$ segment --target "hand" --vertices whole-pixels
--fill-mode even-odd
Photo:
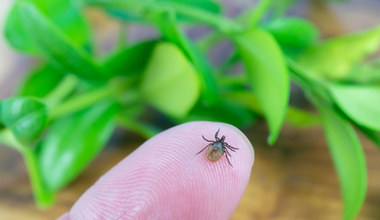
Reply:
[[[191,122],[174,127],[163,132],[147,141],[98,180],[93,186],[88,189],[74,205],[69,212],[60,217],[60,219],[229,219],[236,208],[244,192],[249,180],[254,159],[254,151],[248,139],[236,128],[228,124],[209,122]],[[202,135],[209,139],[214,140],[215,132],[220,128],[219,137],[226,135],[225,142],[240,149],[235,152],[231,152],[230,160],[233,167],[229,165],[224,154],[217,162],[210,162],[206,156],[206,152],[196,155],[202,148],[208,144],[202,137]]]

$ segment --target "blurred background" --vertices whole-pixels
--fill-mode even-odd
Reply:
[[[298,129],[285,125],[275,146],[269,148],[266,141],[268,132],[264,121],[244,130],[244,132],[253,144],[256,152],[255,162],[251,179],[245,194],[232,219],[340,219],[342,212],[342,203],[338,179],[331,160],[322,129],[318,127],[303,129]],[[66,212],[86,189],[90,186],[103,174],[142,143],[144,139],[131,133],[116,132],[111,141],[105,149],[73,183],[59,192],[56,204],[52,208],[42,211],[35,206],[27,173],[22,158],[16,151],[0,146],[0,219],[50,219],[55,218]],[[380,24],[380,0],[356,0],[340,2],[311,1],[300,1],[288,14],[306,17],[321,30],[322,38],[328,38],[365,29]],[[9,47],[1,34],[0,39],[0,99],[11,96],[23,74],[37,61],[29,57],[21,55]],[[367,196],[363,207],[357,219],[380,219],[380,153],[377,147],[361,135],[361,140],[366,156],[368,172],[368,187]],[[96,43],[100,45],[99,54],[109,51],[116,40],[119,27],[116,22],[97,9],[88,9],[86,13],[90,19],[93,28]],[[255,1],[241,0],[237,1],[225,0],[227,14],[233,15],[245,8],[256,3]],[[129,39],[135,39],[144,36],[154,35],[156,33],[148,28],[132,27],[128,31]],[[0,23],[2,31],[6,16],[13,1],[9,0],[1,0],[0,5]],[[308,104],[300,93],[297,102],[307,108]]]

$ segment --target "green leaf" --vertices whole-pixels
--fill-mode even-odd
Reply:
[[[107,2],[96,0],[84,0],[88,4],[92,4],[99,5],[105,8],[106,11],[112,15],[123,19],[124,20],[132,22],[148,22],[152,11],[161,11],[163,7],[169,8],[175,10],[179,7],[189,7],[210,13],[215,14],[221,14],[221,4],[210,0],[194,0],[190,1],[186,0],[157,0],[153,1],[149,0],[131,0],[127,1],[113,0]],[[177,15],[179,21],[190,22],[198,22],[198,20],[188,16],[184,15]]]
[[[292,17],[290,18],[284,18],[280,19],[272,20],[264,24],[263,28],[272,34],[277,41],[283,48],[301,50],[311,46],[316,42],[319,36],[318,31],[314,25],[308,21],[304,19]]]
[[[219,2],[211,0],[194,0],[190,1],[186,0],[156,0],[156,1],[158,4],[162,2],[170,2],[187,5],[193,7],[199,8],[200,9],[205,10],[212,13],[219,14],[221,11],[221,6]]]
[[[170,43],[160,43],[155,48],[146,70],[143,75],[141,90],[143,97],[152,105],[161,111],[173,117],[184,117],[194,105],[198,99],[200,94],[200,83],[197,75],[193,67],[180,50],[174,45]]]
[[[37,147],[39,168],[41,170],[43,181],[50,191],[57,191],[69,183],[82,172],[87,165],[92,161],[103,148],[106,143],[109,139],[114,129],[114,118],[118,109],[114,102],[108,100],[99,103],[87,109],[59,119],[53,123],[44,140],[38,144],[38,149]]]
[[[217,102],[218,92],[218,88],[215,80],[213,76],[212,69],[206,58],[191,41],[181,30],[178,25],[174,13],[164,13],[156,18],[156,22],[165,38],[169,41],[175,43],[178,47],[182,49],[187,58],[192,62],[201,81],[202,89],[202,93],[204,100],[210,104],[214,104]]]
[[[38,47],[49,60],[55,64],[58,64],[64,68],[66,72],[70,72],[82,78],[95,81],[100,81],[106,77],[104,75],[99,68],[84,50],[74,45],[67,36],[52,23],[33,5],[26,2],[20,5],[20,9],[23,24],[28,33],[30,33],[31,37]]]
[[[256,96],[265,117],[267,119],[270,132],[270,136],[268,141],[271,145],[275,142],[278,136],[284,119],[288,104],[290,82],[284,59],[280,49],[275,40],[270,34],[260,29],[256,29],[243,34],[234,36],[234,40],[238,50],[238,52],[243,61],[250,78],[250,83],[253,87],[254,92]]]
[[[47,109],[45,105],[41,102],[33,98],[26,97],[24,98],[12,98],[4,100],[0,104],[0,122],[2,121],[5,127],[10,129],[14,135],[20,142],[27,143],[34,141],[39,138],[45,127],[47,123]]]
[[[140,74],[144,69],[146,67],[147,63],[155,45],[156,45],[156,41],[149,41],[134,45],[130,47],[121,49],[110,55],[105,59],[102,63],[103,72],[107,73],[107,77],[112,78],[110,77],[117,76],[131,76]]]
[[[333,97],[338,105],[346,115],[358,124],[374,130],[380,131],[380,86],[356,85],[348,85],[330,84],[329,89]]]
[[[298,60],[299,64],[308,69],[311,74],[318,77],[324,77],[332,79],[341,79],[347,76],[350,69],[364,59],[368,55],[377,51],[380,43],[380,26],[368,30],[332,39],[326,41],[315,45],[301,54]]]
[[[320,124],[320,120],[319,117],[304,110],[299,109],[295,107],[288,106],[287,111],[285,117],[285,122],[295,127],[302,128],[313,126]],[[233,91],[223,96],[224,97],[235,101],[254,112],[261,115],[264,114],[260,106],[256,97],[252,93],[244,91]]]
[[[380,84],[380,60],[378,59],[374,59],[376,60],[371,60],[368,62],[361,63],[356,65],[350,69],[350,70],[345,77],[344,81],[351,82],[359,84]]]
[[[177,4],[178,5],[179,4],[184,6],[197,8],[209,12],[207,13],[220,14],[221,12],[221,7],[220,3],[214,1],[208,0],[194,0],[190,1],[186,0],[157,0],[157,4],[164,3],[168,3],[173,2],[172,8],[175,10]],[[193,22],[198,22],[198,20],[193,19],[195,18],[188,17],[184,15],[177,15],[177,17],[179,21]]]
[[[321,114],[324,130],[328,143],[331,155],[340,180],[344,204],[344,219],[355,219],[364,201],[367,187],[367,174],[364,154],[358,137],[350,124],[332,111],[323,106],[318,106]]]
[[[40,34],[44,34],[44,32],[29,32],[23,25],[23,13],[20,8],[24,1],[25,2],[33,3],[45,16],[63,32],[64,32],[69,36],[69,40],[76,46],[89,48],[90,42],[90,33],[88,25],[75,1],[71,0],[58,0],[54,1],[38,0],[16,0],[7,18],[5,26],[4,33],[10,45],[19,50],[30,53],[34,53],[41,52],[36,44],[33,40],[31,35]]]
[[[25,78],[18,91],[18,95],[23,96],[32,96],[42,98],[49,94],[59,83],[63,79],[63,75],[62,71],[52,65],[44,65],[34,70],[29,74],[27,74]]]

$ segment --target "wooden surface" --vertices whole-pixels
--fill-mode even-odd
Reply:
[[[285,126],[276,145],[272,148],[266,145],[267,130],[264,123],[260,123],[244,131],[255,147],[256,158],[251,179],[243,198],[231,219],[340,219],[342,211],[339,183],[328,152],[322,131],[319,127],[300,130]],[[50,219],[55,218],[67,211],[85,190],[90,186],[103,174],[131,152],[144,141],[140,138],[122,133],[118,133],[104,151],[85,171],[76,181],[59,193],[56,204],[53,208],[43,211],[38,210],[34,205],[28,177],[21,157],[14,151],[4,147],[0,147],[0,219]],[[350,32],[367,28],[380,23],[380,2],[375,0],[362,0],[351,2],[347,4],[332,4],[327,7],[312,1],[308,3],[302,3],[291,13],[306,16],[312,21],[323,31],[322,36],[326,37],[335,36],[343,32]],[[366,139],[361,137],[366,156],[368,171],[368,188],[367,197],[358,219],[380,219],[380,150]],[[0,38],[0,53],[2,59],[0,63],[0,98],[8,96],[22,74],[28,67],[30,59],[15,54],[5,45],[4,40]],[[118,27],[109,24],[106,31],[99,30],[98,41],[110,38],[110,33]],[[0,6],[0,23],[3,16],[8,1],[1,1]],[[107,47],[107,43],[102,46]]]

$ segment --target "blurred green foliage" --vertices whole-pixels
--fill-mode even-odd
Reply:
[[[274,145],[284,122],[300,128],[317,125],[323,126],[335,166],[341,182],[344,205],[343,219],[354,219],[364,201],[367,181],[364,155],[354,126],[380,146],[380,104],[380,80],[379,61],[367,59],[379,49],[380,37],[380,26],[360,32],[325,40],[319,39],[319,32],[311,22],[299,17],[285,17],[286,12],[297,1],[293,0],[272,1],[263,0],[256,6],[235,19],[224,17],[221,3],[209,0],[188,2],[183,0],[107,0],[62,0],[56,1],[32,0],[16,0],[8,16],[4,31],[8,43],[20,52],[34,55],[42,60],[38,67],[33,68],[20,85],[16,96],[0,101],[0,143],[13,148],[23,155],[29,172],[37,204],[43,207],[51,205],[54,201],[54,195],[77,177],[104,147],[116,126],[131,130],[149,138],[163,129],[151,122],[140,120],[147,107],[153,107],[174,124],[194,120],[222,121],[240,127],[246,127],[252,124],[261,116],[267,120],[270,135],[267,142]],[[97,45],[93,45],[91,31],[83,11],[87,6],[96,6],[118,20],[122,26],[132,23],[156,27],[161,37],[134,42],[124,42],[104,57],[100,58],[91,53]],[[305,93],[310,102],[314,104],[319,114],[304,111],[288,104],[291,82],[297,84]],[[236,47],[225,62],[217,66],[212,66],[207,58],[209,51],[216,46],[218,41],[227,39]],[[184,32],[183,26],[209,26],[213,30],[206,36],[196,40],[190,39]],[[244,68],[240,74],[230,71],[235,64],[242,64]]]

